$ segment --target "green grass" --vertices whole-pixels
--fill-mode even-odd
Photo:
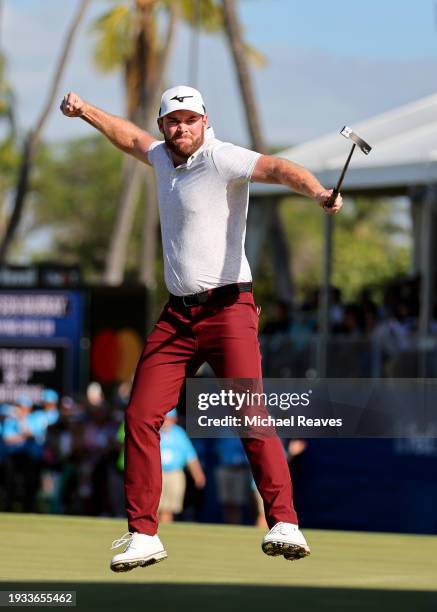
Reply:
[[[156,612],[182,612],[235,610],[266,611],[275,610],[334,611],[437,612],[437,537],[406,535],[305,530],[312,552],[310,557],[294,562],[265,556],[260,549],[260,541],[264,532],[256,528],[178,523],[161,527],[160,534],[169,554],[168,561],[146,568],[138,568],[126,574],[114,574],[109,570],[110,542],[126,531],[126,521],[104,519],[34,515],[0,514],[0,589],[68,589],[77,590],[77,610],[131,611],[152,609]]]

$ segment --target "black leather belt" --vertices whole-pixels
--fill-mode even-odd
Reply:
[[[188,307],[196,306],[217,301],[220,299],[234,295],[236,296],[240,293],[251,292],[253,287],[252,282],[248,282],[244,283],[238,283],[225,285],[199,293],[183,296],[175,296],[170,293],[170,304]]]

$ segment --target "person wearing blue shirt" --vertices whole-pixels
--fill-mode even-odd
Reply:
[[[27,452],[29,445],[33,439],[33,433],[30,426],[29,418],[32,408],[32,400],[26,396],[21,396],[12,407],[4,422],[3,429],[3,438],[6,449],[6,454],[9,455],[21,452]]]
[[[5,445],[3,437],[4,435],[4,421],[9,417],[13,416],[14,410],[13,406],[6,404],[1,404],[0,407],[0,465],[2,465],[5,459],[6,453]]]
[[[12,415],[6,418],[3,427],[3,438],[6,456],[5,469],[5,475],[7,498],[6,509],[11,510],[21,503],[21,509],[26,512],[34,512],[37,508],[36,500],[41,481],[41,475],[43,463],[43,456],[47,435],[47,429],[58,420],[59,414],[57,407],[58,395],[55,391],[48,389],[43,392],[41,397],[42,409],[32,412],[32,401],[28,396],[23,396],[18,399]]]
[[[17,401],[10,416],[6,417],[3,426],[3,439],[6,457],[5,466],[6,511],[17,510],[28,512],[35,511],[36,495],[39,484],[39,473],[36,467],[37,463],[34,458],[35,441],[34,432],[31,425],[30,418],[32,407],[32,400],[26,396],[22,396]]]
[[[186,483],[184,468],[186,467],[191,475],[197,488],[203,488],[205,484],[205,477],[196,452],[185,430],[176,424],[177,420],[177,412],[174,408],[167,414],[160,432],[161,436],[160,444],[163,482],[162,492],[158,509],[159,518],[160,522],[172,522],[174,515],[182,512]]]
[[[58,421],[59,417],[58,403],[59,399],[57,392],[51,389],[45,389],[41,395],[41,409],[36,410],[29,415],[29,419],[30,427],[34,436],[35,441],[34,456],[41,458],[43,453],[44,447],[47,437],[48,428],[53,425]]]
[[[6,498],[6,474],[5,470],[6,454],[6,447],[3,436],[4,436],[4,422],[6,418],[10,417],[13,413],[13,407],[8,404],[1,404],[0,407],[0,495],[1,499]]]

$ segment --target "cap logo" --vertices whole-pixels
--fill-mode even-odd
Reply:
[[[175,96],[170,100],[176,100],[181,103],[183,103],[186,98],[192,98],[195,96],[191,95],[187,95],[189,96]]]

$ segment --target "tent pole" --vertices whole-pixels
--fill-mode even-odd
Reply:
[[[321,288],[319,298],[318,312],[319,314],[318,318],[319,326],[318,333],[317,356],[317,378],[325,378],[327,375],[327,358],[329,335],[330,292],[332,268],[333,225],[333,215],[326,214],[324,217],[324,242],[322,268]]]
[[[433,247],[432,247],[434,231],[434,207],[437,194],[437,190],[436,186],[429,186],[426,191],[422,204],[421,227],[420,258],[420,306],[418,332],[419,340],[419,377],[425,378],[427,374],[427,369],[426,365],[428,340],[432,315],[434,299],[434,278]]]

